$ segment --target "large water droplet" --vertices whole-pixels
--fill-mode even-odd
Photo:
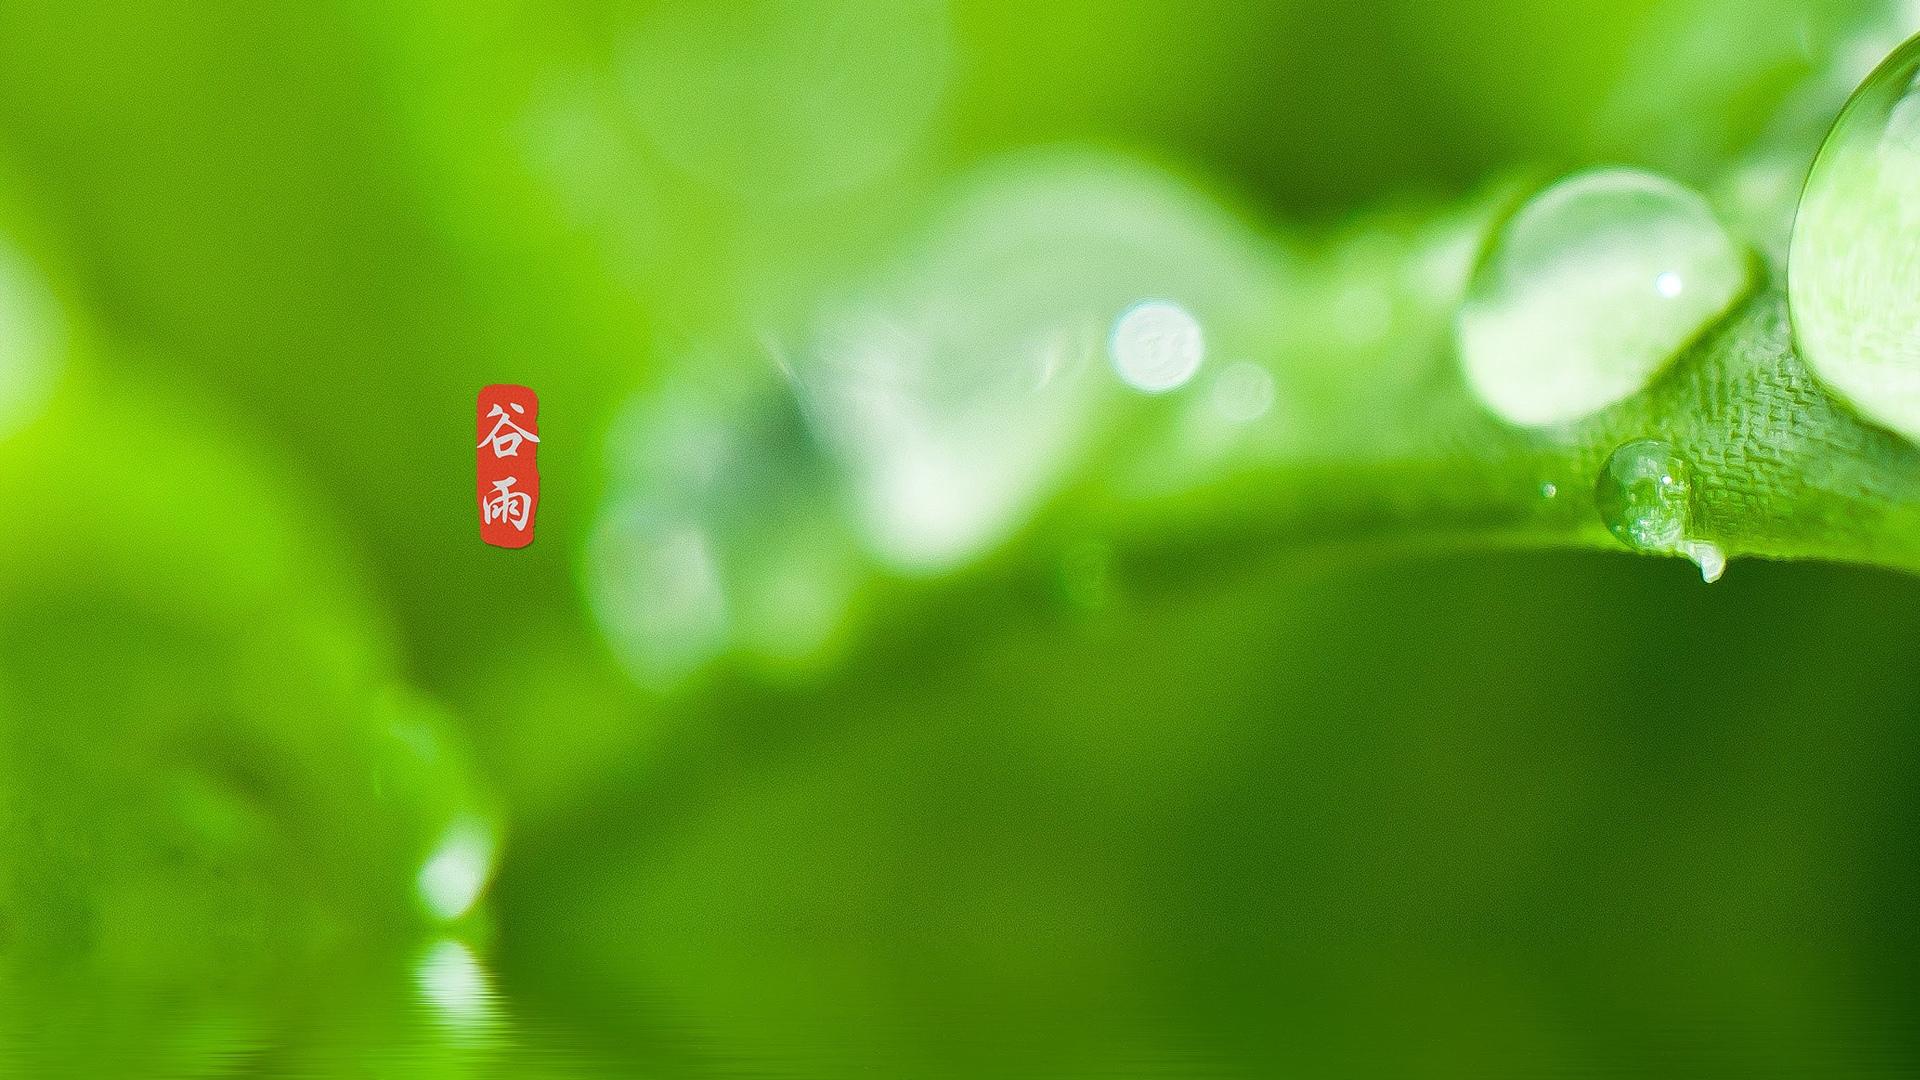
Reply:
[[[1920,92],[1920,38],[1897,49],[1865,82],[1839,115],[1814,165],[1800,203],[1789,258],[1789,303],[1796,341],[1807,364],[1827,386],[1867,416],[1912,438],[1920,438]]]
[[[1504,226],[1475,274],[1458,321],[1458,343],[1468,379],[1479,397],[1504,419],[1529,427],[1575,421],[1639,392],[1747,290],[1751,273],[1749,254],[1725,230],[1699,195],[1665,178],[1637,170],[1613,168],[1575,174],[1535,196]]]
[[[925,574],[955,566],[1004,538],[1069,477],[1127,409],[1147,407],[1145,396],[1173,390],[1194,378],[1206,352],[1250,350],[1273,323],[1272,255],[1221,210],[1157,174],[1115,159],[1071,156],[1016,159],[962,185],[917,241],[821,314],[810,346],[794,357],[793,377],[810,419],[847,474],[854,521],[870,550],[896,569]]]
[[[1707,582],[1717,580],[1725,570],[1725,555],[1718,546],[1693,536],[1693,491],[1690,465],[1669,444],[1661,440],[1643,439],[1621,445],[1607,459],[1596,482],[1595,497],[1600,516],[1612,534],[1629,548],[1651,554],[1680,554],[1695,562]]]

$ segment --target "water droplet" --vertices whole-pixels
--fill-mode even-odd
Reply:
[[[1005,537],[1072,474],[1129,405],[1127,390],[1167,392],[1192,380],[1207,350],[1251,348],[1274,323],[1273,256],[1220,209],[1156,173],[1111,158],[1074,155],[1016,159],[962,185],[932,218],[926,232],[820,315],[811,342],[793,358],[794,382],[824,445],[845,471],[856,529],[879,560],[907,573],[933,573],[959,565]]]
[[[1901,46],[1869,76],[1842,111],[1822,147],[1801,197],[1789,255],[1788,292],[1795,339],[1806,363],[1826,386],[1867,416],[1911,438],[1920,439],[1920,261],[1913,256],[1920,243],[1920,38]]]
[[[494,842],[491,830],[482,822],[470,816],[462,816],[453,823],[438,846],[423,864],[417,878],[417,888],[424,903],[435,916],[446,921],[455,921],[471,911],[484,891],[493,869]]]
[[[1164,393],[1185,385],[1197,372],[1204,357],[1204,340],[1201,327],[1191,314],[1177,304],[1164,301],[1143,301],[1127,309],[1116,321],[1109,339],[1109,353],[1115,370],[1126,385],[1148,394]]]
[[[610,496],[587,548],[588,587],[597,621],[636,681],[658,688],[669,687],[732,650],[774,667],[802,666],[824,657],[846,619],[858,572],[854,540],[837,519],[830,472],[784,387],[762,386],[730,390],[675,381],[630,403],[609,435]]]
[[[494,873],[500,837],[499,819],[476,780],[470,754],[449,719],[430,703],[395,690],[383,696],[373,714],[386,718],[375,775],[389,814],[399,819],[405,809],[422,819],[412,847],[414,893],[423,912],[436,922],[451,923],[467,917],[481,904]]]
[[[1545,426],[1577,420],[1639,392],[1748,289],[1751,273],[1749,253],[1728,234],[1699,195],[1661,176],[1617,167],[1575,174],[1535,196],[1504,226],[1476,272],[1457,323],[1458,344],[1468,380],[1481,399],[1504,419],[1526,426]]]
[[[1552,482],[1543,482],[1540,486],[1540,493],[1543,498],[1551,500],[1557,497],[1558,493],[1557,485]]]
[[[1644,439],[1622,444],[1607,459],[1596,482],[1595,497],[1600,516],[1612,534],[1631,549],[1650,554],[1679,554],[1697,563],[1706,582],[1716,581],[1725,570],[1726,557],[1718,545],[1693,537],[1693,491],[1690,466],[1670,445],[1662,440]]]
[[[1726,568],[1727,560],[1724,552],[1716,545],[1709,542],[1689,541],[1683,547],[1683,553],[1697,565],[1705,582],[1712,583],[1720,579]]]
[[[1691,486],[1688,466],[1666,442],[1648,439],[1632,441],[1614,450],[1604,465],[1596,487],[1596,502],[1603,521],[1617,538],[1635,550],[1651,552],[1673,552],[1686,539],[1691,513]]]

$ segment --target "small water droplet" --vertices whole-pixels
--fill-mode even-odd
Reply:
[[[1797,346],[1814,374],[1829,388],[1867,416],[1911,438],[1920,439],[1920,262],[1914,258],[1920,235],[1920,38],[1901,46],[1861,85],[1835,122],[1810,173],[1798,209],[1788,262],[1789,304]]]
[[[1718,581],[1724,573],[1727,562],[1724,552],[1716,545],[1709,542],[1689,541],[1683,547],[1683,553],[1696,564],[1700,571],[1704,582],[1711,583]]]
[[[1476,271],[1457,323],[1458,346],[1468,380],[1481,399],[1504,419],[1526,426],[1545,426],[1577,420],[1639,392],[1748,289],[1752,273],[1748,252],[1727,233],[1700,195],[1666,178],[1633,169],[1615,168],[1578,173],[1536,195],[1504,226]]]
[[[1675,551],[1686,538],[1691,514],[1691,489],[1686,462],[1664,441],[1647,439],[1630,442],[1615,450],[1604,465],[1596,486],[1596,502],[1602,518],[1612,533],[1626,545],[1640,551],[1665,553]]]
[[[1650,554],[1679,554],[1695,562],[1707,582],[1716,581],[1724,571],[1727,557],[1717,545],[1693,536],[1693,490],[1690,467],[1668,442],[1643,438],[1621,445],[1608,457],[1596,481],[1595,496],[1598,512],[1612,534],[1631,549]]]
[[[1540,485],[1540,493],[1543,498],[1551,500],[1557,497],[1558,493],[1557,485],[1552,482],[1545,482]]]

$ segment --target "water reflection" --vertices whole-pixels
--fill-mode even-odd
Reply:
[[[0,929],[0,1071],[9,1076],[393,1076],[397,1078],[1192,1076],[1835,1076],[1908,1073],[1920,1060],[1907,1016],[1920,996],[1909,911],[1920,863],[1910,774],[1920,748],[1910,697],[1850,694],[1898,667],[1909,637],[1881,632],[1887,618],[1920,608],[1920,583],[1861,572],[1760,566],[1712,590],[1673,590],[1653,562],[1541,557],[1243,574],[1203,585],[1090,541],[1043,577],[1080,576],[1084,603],[1036,603],[1035,581],[957,599],[813,690],[729,690],[725,702],[572,814],[507,846],[483,914],[456,932],[315,934],[290,904],[277,925],[225,927],[219,910],[173,905],[175,952],[145,933],[156,964],[74,967],[72,942],[114,933],[111,920],[24,952],[14,908]],[[1764,624],[1771,650],[1717,650],[1714,665],[1676,665]],[[469,865],[457,818],[433,858]]]
[[[1125,585],[1067,613],[1013,581],[998,596],[957,597],[815,690],[728,691],[728,702],[569,816],[509,846],[488,901],[498,928],[359,949],[360,965],[270,939],[221,944],[227,965],[106,987],[52,967],[9,968],[0,983],[0,1071],[24,1076],[595,1077],[1417,1077],[1908,1075],[1920,1062],[1908,1015],[1920,994],[1909,902],[1920,882],[1911,764],[1920,754],[1913,696],[1849,694],[1899,664],[1910,638],[1883,628],[1920,606],[1920,582],[1857,571],[1761,565],[1713,590],[1678,590],[1648,561],[1535,557],[1251,573],[1206,585],[1089,543],[1073,557]],[[1770,650],[1724,648],[1764,625]],[[1715,646],[1716,664],[1673,664]]]
[[[1257,575],[1204,587],[1125,559],[1100,571],[1126,585],[1097,605],[954,604],[812,694],[743,692],[579,816],[537,836],[500,883],[500,985],[508,999],[607,1056],[613,1075],[847,1077],[1839,1075],[1868,1060],[1896,1075],[1920,1062],[1920,1044],[1893,1018],[1916,999],[1905,910],[1917,865],[1908,764],[1920,748],[1908,701],[1861,701],[1841,689],[1876,677],[1901,649],[1861,622],[1913,602],[1914,583],[1872,574],[1763,568],[1708,593],[1675,591],[1640,562],[1535,558]],[[1797,614],[1769,649],[1678,667],[1783,607]]]

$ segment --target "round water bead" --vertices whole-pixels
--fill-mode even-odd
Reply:
[[[1670,444],[1660,440],[1643,439],[1629,442],[1615,449],[1601,469],[1595,488],[1596,507],[1610,532],[1630,549],[1651,554],[1680,554],[1694,561],[1708,582],[1717,580],[1725,568],[1725,554],[1715,545],[1692,537],[1693,493],[1689,466]]]
[[[1615,536],[1630,547],[1642,551],[1662,552],[1674,550],[1686,538],[1691,512],[1691,489],[1688,466],[1667,442],[1647,439],[1628,443],[1614,450],[1603,467],[1596,486],[1596,503],[1604,522]]]
[[[1725,230],[1699,195],[1665,178],[1637,170],[1609,168],[1575,174],[1535,196],[1501,230],[1473,278],[1457,324],[1458,345],[1468,381],[1480,398],[1504,419],[1520,425],[1545,426],[1577,420],[1640,391],[1747,290],[1752,272],[1748,253]]]
[[[1920,438],[1920,96],[1915,85],[1920,73],[1920,38],[1898,48],[1864,83],[1843,110],[1822,147],[1801,198],[1790,250],[1788,276],[1790,310],[1797,346],[1817,378],[1865,415],[1911,438]]]

